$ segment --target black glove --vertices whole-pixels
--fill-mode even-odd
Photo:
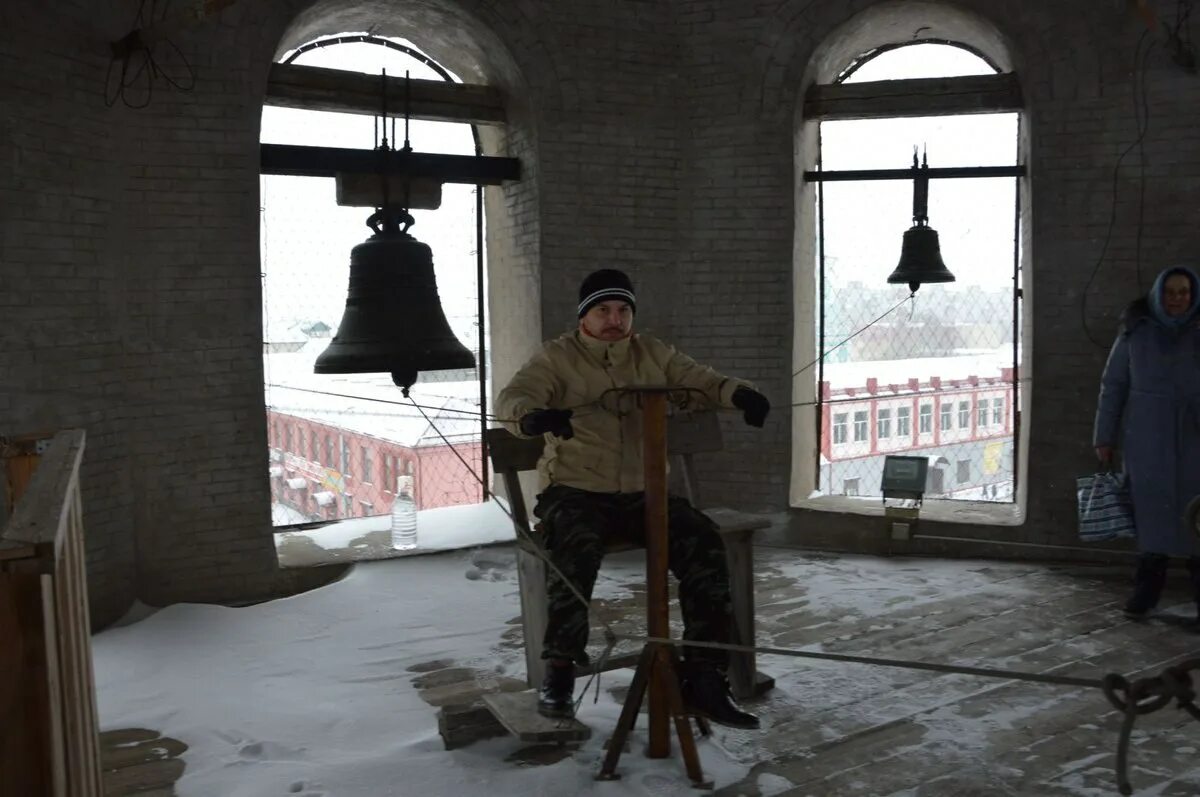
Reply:
[[[520,420],[520,429],[525,435],[533,436],[550,433],[562,439],[570,439],[575,435],[570,420],[574,412],[569,409],[538,409],[525,414]]]
[[[763,426],[770,409],[770,404],[767,398],[759,392],[744,386],[738,386],[731,397],[732,404],[737,408],[743,411],[744,420],[749,425],[760,428]]]

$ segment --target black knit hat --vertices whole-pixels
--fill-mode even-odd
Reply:
[[[632,283],[625,273],[616,269],[602,269],[589,274],[583,281],[579,290],[578,316],[582,317],[595,305],[603,301],[616,300],[627,302],[636,312],[636,300]]]

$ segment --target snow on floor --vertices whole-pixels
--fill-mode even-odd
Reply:
[[[437,508],[417,511],[417,548],[408,555],[514,540],[515,535],[510,518],[498,498],[482,503]],[[306,537],[325,550],[338,550],[362,544],[367,535],[391,530],[393,517],[389,514],[340,520],[319,528],[299,531],[283,531],[278,534],[281,543],[291,537]]]
[[[639,735],[620,763],[621,781],[604,784],[593,780],[621,707],[608,694],[611,685],[628,681],[628,672],[606,674],[598,705],[590,692],[579,717],[593,728],[593,737],[571,756],[550,766],[522,767],[503,759],[524,745],[509,737],[447,752],[437,731],[436,709],[420,699],[406,668],[435,659],[453,659],[457,664],[521,678],[520,651],[499,648],[500,635],[520,609],[515,577],[492,580],[465,577],[475,569],[469,552],[358,564],[342,581],[305,594],[244,608],[184,604],[167,607],[139,621],[100,632],[93,641],[101,728],[148,727],[188,743],[185,774],[176,786],[180,797],[262,797],[280,795],[346,797],[510,795],[666,795],[691,793],[679,757],[652,761],[641,755]],[[713,740],[699,743],[704,771],[719,786],[744,778],[750,766],[733,760]]]

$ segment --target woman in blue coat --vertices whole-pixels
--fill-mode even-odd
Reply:
[[[1132,303],[1122,315],[1121,329],[1111,351],[1102,378],[1094,431],[1095,452],[1103,465],[1112,463],[1114,448],[1119,445],[1131,489],[1139,554],[1134,577],[1134,590],[1124,609],[1129,615],[1142,616],[1156,606],[1165,583],[1169,556],[1186,557],[1197,607],[1200,611],[1200,536],[1185,522],[1184,511],[1191,499],[1200,494],[1200,324],[1196,318],[1200,302],[1200,281],[1189,267],[1171,267],[1159,274],[1147,296]]]

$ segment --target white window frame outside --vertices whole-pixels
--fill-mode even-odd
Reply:
[[[832,441],[834,445],[841,445],[848,442],[848,427],[849,413],[834,413],[832,424]]]
[[[869,441],[869,431],[870,415],[869,411],[864,410],[854,411],[853,441],[856,443]]]

